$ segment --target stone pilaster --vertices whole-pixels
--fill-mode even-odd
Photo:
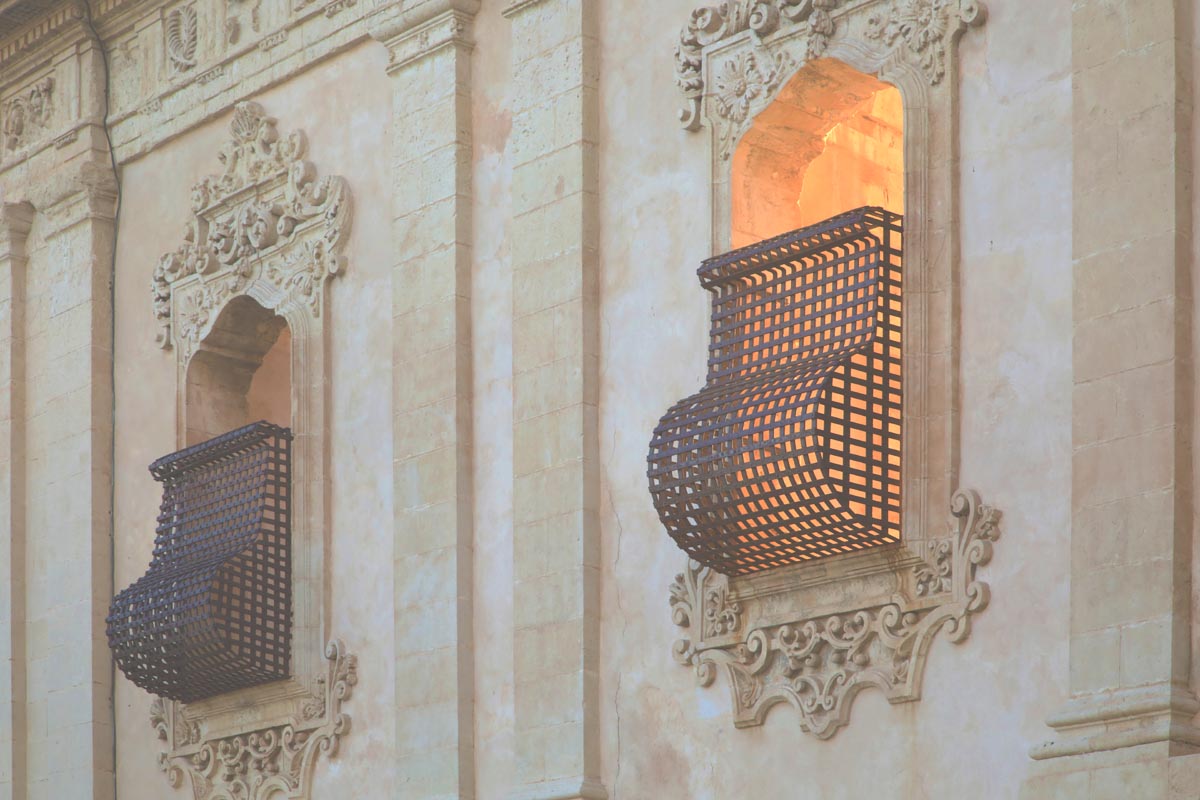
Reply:
[[[593,0],[522,0],[504,11],[513,26],[513,190],[514,572],[516,797],[540,800],[607,797],[600,780],[599,655],[599,609],[598,282],[598,3]]]
[[[394,525],[397,749],[399,760],[396,798],[474,798],[472,574],[473,558],[471,307],[471,78],[472,22],[479,0],[428,0],[376,18],[371,33],[387,46],[394,91],[392,169],[394,198],[393,219],[393,395],[395,510]]]
[[[26,718],[25,593],[24,450],[24,392],[25,360],[24,356],[25,244],[33,218],[33,207],[25,203],[0,205],[0,800],[25,800],[27,794],[25,742]]]
[[[1073,251],[1074,388],[1070,672],[1070,701],[1048,723],[1057,731],[1051,741],[1033,751],[1035,758],[1066,758],[1045,766],[1065,774],[1039,783],[1046,796],[1108,796],[1111,781],[1136,779],[1130,796],[1167,797],[1167,759],[1200,748],[1192,649],[1193,457],[1193,363],[1192,210],[1190,0],[1151,0],[1133,5],[1087,0],[1073,9],[1074,190]],[[1124,761],[1123,772],[1113,772],[1108,761]]]

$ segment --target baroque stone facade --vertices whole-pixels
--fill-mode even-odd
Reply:
[[[1015,3],[925,0],[0,0],[0,800],[333,797],[509,800],[772,797],[1191,798],[1200,771],[1193,540],[1193,142],[1196,38],[1187,1]],[[772,195],[754,211],[793,212],[821,154],[884,150],[892,136],[901,157],[877,186],[901,185],[904,220],[904,435],[902,545],[729,578],[687,561],[659,524],[646,485],[645,447],[661,411],[702,382],[709,310],[694,267],[735,244],[747,187]],[[112,670],[102,623],[113,591],[145,571],[160,510],[146,465],[223,419],[263,408],[295,431],[293,678],[185,705],[150,697]],[[899,90],[894,120],[866,92],[880,85]]]

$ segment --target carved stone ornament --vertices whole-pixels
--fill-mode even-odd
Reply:
[[[166,49],[169,60],[177,72],[187,71],[196,65],[196,53],[198,42],[198,16],[194,5],[186,5],[174,9],[168,14],[166,22]]]
[[[180,788],[187,777],[195,800],[266,800],[270,798],[309,798],[315,760],[323,753],[334,757],[341,739],[350,730],[351,718],[341,710],[343,702],[349,699],[357,682],[357,657],[346,653],[341,642],[334,640],[326,647],[327,670],[312,677],[309,696],[298,714],[278,719],[252,731],[207,737],[204,723],[189,715],[189,706],[155,699],[151,707],[151,722],[168,749],[159,756],[159,764],[173,788]]]
[[[900,61],[918,64],[931,86],[944,80],[953,43],[968,26],[981,24],[985,18],[984,6],[976,0],[725,0],[695,9],[683,29],[675,53],[677,83],[686,101],[678,116],[686,130],[698,130],[706,113],[718,130],[722,159],[729,159],[734,144],[755,114],[769,103],[778,89],[803,63],[824,56],[834,42],[873,53],[879,62]]]
[[[990,561],[1001,512],[982,504],[974,490],[959,490],[951,501],[954,534],[948,538],[923,540],[915,553],[901,548],[889,569],[856,569],[861,562],[852,556],[753,578],[729,579],[691,560],[669,589],[673,622],[688,631],[672,648],[677,661],[693,668],[700,686],[710,686],[722,668],[730,683],[736,727],[761,725],[770,707],[786,701],[799,712],[801,728],[825,740],[848,723],[854,696],[870,686],[882,691],[891,704],[919,700],[927,652],[935,635],[944,627],[952,642],[961,643],[970,633],[971,617],[988,606],[989,586],[976,578],[977,569]]]
[[[6,102],[0,110],[0,118],[3,124],[3,137],[5,150],[14,151],[31,141],[34,135],[45,130],[49,122],[52,109],[51,103],[54,87],[54,77],[48,76],[39,80],[30,87]]]
[[[232,137],[218,153],[225,171],[202,179],[192,187],[193,218],[188,222],[182,246],[162,257],[153,274],[152,290],[155,316],[161,328],[157,339],[163,348],[177,346],[186,361],[210,330],[218,313],[234,295],[249,294],[267,308],[282,313],[284,308],[304,307],[314,319],[322,315],[325,281],[344,270],[345,258],[339,253],[351,223],[350,197],[344,178],[333,176],[317,179],[313,165],[304,159],[307,141],[299,130],[281,138],[272,119],[254,102],[238,103],[230,126]]]

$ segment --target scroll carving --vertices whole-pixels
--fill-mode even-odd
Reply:
[[[854,593],[835,594],[833,600],[813,606],[811,593],[802,598],[786,596],[804,591],[799,584],[756,595],[745,578],[729,579],[692,561],[671,587],[672,619],[688,633],[672,647],[677,661],[694,669],[700,686],[710,686],[722,668],[730,683],[736,727],[760,726],[771,706],[786,701],[798,711],[802,729],[826,740],[849,722],[854,696],[870,686],[883,692],[891,704],[919,700],[926,657],[933,637],[944,628],[953,643],[961,643],[969,636],[972,616],[989,605],[989,585],[977,579],[977,569],[989,562],[999,531],[1000,511],[983,504],[973,490],[959,490],[952,499],[953,536],[923,541],[922,556],[889,598],[860,604],[841,599]]]
[[[747,119],[767,104],[777,90],[802,63],[824,56],[834,40],[852,41],[887,58],[917,63],[932,86],[943,81],[953,43],[968,26],[981,24],[985,18],[984,6],[977,0],[873,0],[853,5],[845,0],[728,0],[696,9],[683,28],[675,51],[676,81],[686,103],[678,115],[686,130],[699,130],[706,110],[720,130],[723,143],[737,138]],[[722,146],[722,158],[728,158],[732,147]]]
[[[326,649],[327,669],[312,678],[309,695],[299,714],[276,720],[255,730],[206,739],[202,725],[190,717],[188,706],[155,700],[151,708],[151,723],[168,749],[159,756],[159,765],[175,789],[189,782],[195,800],[266,800],[270,798],[309,798],[314,765],[321,754],[335,756],[341,739],[350,729],[351,717],[342,711],[342,704],[350,698],[357,681],[357,657],[346,653],[341,641],[333,640]]]
[[[216,314],[230,298],[254,289],[261,303],[273,310],[302,304],[316,319],[322,315],[324,282],[342,271],[346,259],[339,253],[351,221],[350,197],[344,179],[335,176],[318,179],[313,164],[303,159],[307,144],[301,131],[280,137],[275,121],[255,102],[238,103],[230,128],[232,137],[218,153],[225,170],[201,180],[192,187],[192,218],[187,225],[181,246],[161,259],[153,274],[152,290],[155,315],[160,327],[158,341],[162,347],[178,346],[186,359],[212,327]]]
[[[53,77],[47,76],[38,81],[20,94],[5,103],[0,114],[3,124],[4,143],[6,151],[14,151],[28,143],[37,134],[45,131],[49,123],[52,109],[51,101],[55,84]]]

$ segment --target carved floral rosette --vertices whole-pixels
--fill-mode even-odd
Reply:
[[[950,503],[955,533],[947,538],[923,540],[909,558],[914,562],[900,577],[893,596],[882,602],[854,603],[855,591],[833,593],[834,600],[804,613],[814,593],[792,603],[750,589],[757,577],[729,579],[691,560],[669,589],[673,621],[688,633],[673,646],[675,660],[694,669],[700,686],[710,686],[721,668],[729,679],[736,727],[760,726],[772,706],[786,701],[799,712],[801,728],[825,740],[849,722],[853,700],[860,691],[874,686],[893,704],[919,700],[926,656],[935,635],[944,628],[953,643],[962,643],[970,633],[971,617],[988,606],[989,586],[976,578],[977,569],[991,559],[993,542],[999,537],[1000,511],[982,504],[974,490],[959,490]],[[795,581],[789,591],[802,592]]]
[[[905,62],[918,66],[932,87],[943,83],[956,40],[968,26],[981,24],[986,17],[983,4],[977,0],[724,0],[695,9],[683,29],[675,53],[676,82],[685,101],[678,115],[685,129],[696,131],[706,118],[714,129],[721,159],[729,159],[736,143],[758,112],[768,105],[785,82],[806,62],[826,55],[834,44],[871,55],[870,60],[884,65]]]
[[[351,718],[341,710],[343,702],[349,699],[357,682],[357,657],[347,654],[341,642],[334,639],[326,646],[327,670],[313,677],[309,686],[310,696],[300,705],[300,712],[250,731],[207,739],[203,723],[191,717],[187,705],[155,699],[151,708],[151,722],[168,749],[159,756],[159,764],[173,788],[180,788],[188,780],[195,800],[266,800],[270,798],[308,798],[314,766],[319,755],[335,756],[341,739],[350,730]]]
[[[325,282],[346,265],[339,249],[349,231],[351,219],[350,197],[345,180],[335,175],[317,179],[313,165],[304,159],[307,141],[299,130],[281,138],[274,120],[255,102],[242,102],[237,104],[230,127],[232,138],[218,151],[224,172],[204,178],[192,187],[192,219],[187,223],[181,247],[161,257],[152,277],[154,312],[160,328],[158,340],[161,347],[178,347],[185,362],[212,328],[217,315],[230,299],[243,294],[252,296],[266,308],[282,313],[285,308],[301,306],[318,319],[323,313]]]

